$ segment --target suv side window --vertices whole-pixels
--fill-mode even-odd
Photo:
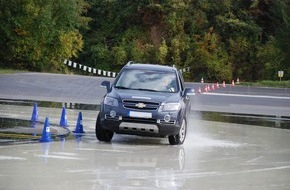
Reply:
[[[178,77],[180,82],[181,90],[182,92],[184,89],[184,80],[182,76],[182,74],[179,70],[178,72]]]

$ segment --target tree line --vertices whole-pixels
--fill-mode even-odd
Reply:
[[[290,5],[289,0],[154,0],[14,0],[8,1],[0,0],[0,61],[2,66],[6,67],[36,71],[69,72],[61,60],[68,59],[96,68],[117,71],[130,60],[143,63],[152,63],[166,65],[175,65],[180,68],[191,68],[185,75],[189,80],[199,80],[203,77],[208,81],[231,80],[237,78],[244,81],[278,80],[277,74],[280,69],[284,71],[284,79],[290,79]]]

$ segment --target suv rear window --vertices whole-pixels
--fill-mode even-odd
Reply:
[[[115,84],[115,88],[130,89],[141,90],[150,91],[165,92],[174,93],[179,91],[178,80],[175,72],[162,71],[142,70],[135,70],[125,69],[123,71],[118,79]]]

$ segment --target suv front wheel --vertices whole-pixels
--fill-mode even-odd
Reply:
[[[114,134],[112,131],[107,130],[103,128],[100,122],[100,116],[98,115],[95,128],[95,131],[97,139],[100,141],[110,142]]]
[[[187,129],[187,124],[185,119],[183,119],[181,127],[179,133],[176,135],[172,135],[168,137],[169,141],[170,144],[173,145],[180,145],[184,143],[186,135]]]

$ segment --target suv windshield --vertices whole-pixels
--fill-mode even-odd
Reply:
[[[115,88],[127,89],[142,90],[146,91],[167,92],[172,92],[170,93],[178,92],[179,90],[177,79],[177,77],[174,71],[170,72],[159,71],[145,70],[135,70],[125,69],[121,74],[121,75],[118,80],[115,84]]]

